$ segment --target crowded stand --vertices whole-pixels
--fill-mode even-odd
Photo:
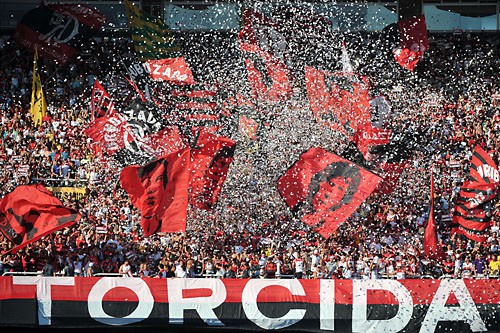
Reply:
[[[141,278],[381,279],[442,278],[483,279],[500,277],[500,202],[497,195],[491,199],[491,224],[485,241],[475,241],[452,231],[452,219],[456,203],[476,146],[482,147],[498,167],[500,160],[500,37],[493,35],[467,33],[453,34],[429,34],[429,48],[413,72],[403,69],[394,61],[389,63],[381,45],[384,35],[375,32],[344,36],[355,70],[369,78],[371,96],[385,96],[391,114],[384,124],[394,132],[404,133],[404,144],[410,151],[404,169],[389,193],[372,193],[327,239],[294,216],[276,187],[276,183],[306,149],[320,145],[379,174],[383,172],[369,159],[355,155],[344,137],[314,120],[305,91],[297,86],[289,99],[272,104],[258,104],[262,111],[257,140],[245,140],[239,135],[236,150],[218,201],[211,211],[189,206],[186,232],[145,234],[140,224],[141,214],[119,182],[122,164],[96,151],[96,143],[83,131],[91,124],[90,99],[96,79],[104,85],[119,109],[136,99],[136,92],[123,75],[117,59],[133,52],[133,40],[128,36],[101,36],[91,38],[77,57],[62,67],[49,58],[40,57],[38,65],[47,101],[47,112],[39,126],[35,125],[30,115],[33,52],[20,47],[10,36],[3,36],[0,46],[2,56],[0,78],[0,198],[22,185],[41,184],[49,189],[72,188],[59,197],[64,206],[80,211],[81,219],[76,223],[47,235],[13,252],[11,242],[1,233],[0,275],[117,276]],[[424,235],[430,211],[430,173],[434,178],[434,197],[438,244],[445,255],[438,259],[428,256],[424,250]],[[200,73],[201,78],[237,90],[241,88],[242,69],[233,64],[221,73]],[[203,40],[189,41],[200,46],[190,52],[197,57],[212,46],[205,35]],[[218,60],[221,67],[238,55],[229,50]],[[199,72],[202,64],[192,64],[193,71]],[[224,120],[231,127],[235,120],[228,116]],[[212,55],[207,55],[207,63],[213,64]],[[388,155],[400,154],[395,147]],[[340,52],[331,56],[340,58]]]

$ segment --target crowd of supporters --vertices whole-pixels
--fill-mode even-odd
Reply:
[[[407,75],[412,84],[396,90],[399,80],[384,77],[373,83],[391,102],[393,118],[389,125],[393,130],[400,126],[415,138],[409,166],[390,195],[371,195],[331,238],[325,240],[289,214],[273,185],[291,162],[283,156],[294,156],[312,143],[327,142],[333,150],[343,145],[329,138],[315,138],[310,129],[315,125],[303,100],[294,100],[268,119],[270,126],[264,140],[242,150],[236,155],[219,203],[215,211],[190,210],[186,234],[157,234],[144,239],[139,223],[140,215],[118,184],[119,170],[110,162],[97,159],[93,154],[92,143],[82,132],[89,123],[88,102],[94,79],[99,78],[118,102],[134,92],[116,76],[112,50],[123,48],[127,42],[102,39],[88,45],[88,50],[67,66],[60,66],[47,59],[42,59],[42,80],[50,109],[41,126],[35,128],[29,115],[33,53],[20,49],[6,37],[0,43],[2,58],[0,72],[0,197],[22,184],[41,183],[47,186],[86,187],[86,196],[71,195],[62,199],[63,203],[79,210],[83,216],[80,222],[30,244],[16,253],[0,254],[0,275],[29,272],[47,275],[78,276],[112,275],[159,278],[180,277],[267,278],[399,278],[439,277],[474,278],[497,277],[500,273],[500,209],[498,198],[494,200],[491,234],[486,242],[479,243],[451,234],[451,217],[455,200],[475,146],[480,145],[490,154],[497,165],[500,159],[500,75],[499,38],[475,35],[456,40],[454,36],[433,36],[433,46],[415,72]],[[443,261],[430,260],[423,252],[423,234],[429,211],[429,169],[434,169],[436,181],[436,212],[441,246],[447,251]],[[0,235],[2,251],[7,251],[12,245]],[[367,66],[364,74],[369,74],[375,70]],[[306,137],[311,141],[300,142],[299,136]]]

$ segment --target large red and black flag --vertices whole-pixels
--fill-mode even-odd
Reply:
[[[29,49],[33,49],[37,48],[40,56],[48,56],[58,61],[62,64],[67,63],[78,51],[83,44],[94,34],[96,30],[101,29],[106,20],[105,16],[95,9],[85,5],[75,3],[67,4],[49,4],[45,5],[42,1],[42,5],[31,10],[24,15],[18,24],[13,37],[20,45]]]
[[[170,233],[185,231],[187,218],[190,159],[190,149],[186,148],[159,158],[143,166],[134,165],[123,168],[120,175],[121,186],[128,194],[133,205],[141,211],[141,218],[140,222],[145,238],[157,232]]]
[[[435,215],[434,210],[435,206],[434,181],[434,176],[431,170],[430,185],[430,203],[429,214],[427,224],[425,229],[424,238],[424,251],[429,258],[437,260],[440,260],[444,258],[444,251],[439,245]]]
[[[15,245],[7,252],[16,252],[24,246],[58,230],[76,223],[81,217],[80,213],[74,209],[64,206],[59,199],[48,190],[40,184],[34,185],[22,185],[17,187],[11,192],[5,195],[0,202],[0,230],[7,239]]]
[[[392,46],[392,52],[395,59],[401,66],[411,71],[413,71],[417,64],[422,58],[425,51],[429,49],[427,29],[426,26],[425,16],[419,16],[404,20],[399,21],[388,26],[384,29],[388,34],[387,38],[394,40],[396,45]]]
[[[191,167],[190,192],[189,201],[191,205],[199,208],[208,210],[212,209],[218,200],[230,166],[234,158],[236,142],[228,138],[216,136],[208,132],[202,131],[199,134],[196,144],[192,149],[191,154]]]
[[[277,24],[270,18],[261,13],[245,7],[242,14],[242,28],[238,34],[240,50],[244,53],[244,59],[248,75],[248,79],[252,90],[253,98],[269,102],[276,102],[290,97],[293,93],[292,84],[290,76],[288,44],[282,33],[280,33]]]
[[[298,159],[292,166],[278,181],[278,190],[281,195],[294,214],[304,222],[324,237],[329,238],[339,227],[359,206],[373,191],[380,182],[381,178],[353,163],[321,148],[311,148]]]
[[[317,69],[306,65],[305,72],[305,79],[307,94],[311,109],[315,118],[319,123],[343,134],[350,140],[354,140],[355,134],[363,127],[370,123],[369,87],[367,77],[359,77],[355,74],[342,72],[334,73]]]
[[[498,168],[489,154],[480,146],[476,146],[471,159],[470,164],[469,172],[461,187],[454,210],[452,221],[453,221],[452,232],[465,235],[468,238],[480,242],[486,241],[491,224],[492,207],[491,203],[498,193],[500,177]]]

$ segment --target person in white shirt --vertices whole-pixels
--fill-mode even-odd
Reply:
[[[125,260],[123,264],[120,266],[119,271],[119,275],[120,273],[122,277],[132,277],[132,270],[128,260]]]

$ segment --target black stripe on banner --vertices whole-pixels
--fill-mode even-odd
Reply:
[[[180,325],[169,324],[169,305],[165,303],[155,303],[148,318],[124,326],[116,325],[107,325],[90,317],[88,302],[52,301],[52,312],[51,325],[47,327],[36,326],[37,308],[35,300],[5,300],[0,302],[0,325],[3,333],[17,327],[42,328],[44,332],[59,331],[63,333],[63,329],[82,330],[92,329],[92,333],[103,332],[131,332],[135,329],[145,329],[149,332],[242,332],[268,331],[257,325],[247,318],[241,303],[224,303],[213,310],[216,316],[224,323],[225,327],[211,327],[204,322],[194,310],[184,310],[184,323]],[[328,332],[320,329],[320,305],[305,303],[285,303],[259,303],[258,308],[261,313],[271,318],[267,322],[272,322],[272,318],[283,316],[293,309],[301,309],[306,310],[303,320],[291,326],[278,331],[282,332]],[[478,304],[476,307],[489,332],[500,332],[500,304]],[[352,321],[352,305],[336,304],[334,318],[334,332],[351,332],[353,328]],[[387,320],[395,317],[399,309],[399,305],[367,305],[367,320]],[[125,317],[131,314],[136,310],[138,302],[102,302],[102,308],[108,315]],[[408,323],[400,332],[419,332],[428,313],[429,305],[414,305],[412,315]],[[463,321],[439,321],[434,332],[471,332],[469,325]],[[444,313],[442,318],[446,319]],[[447,308],[457,307],[456,305]]]

